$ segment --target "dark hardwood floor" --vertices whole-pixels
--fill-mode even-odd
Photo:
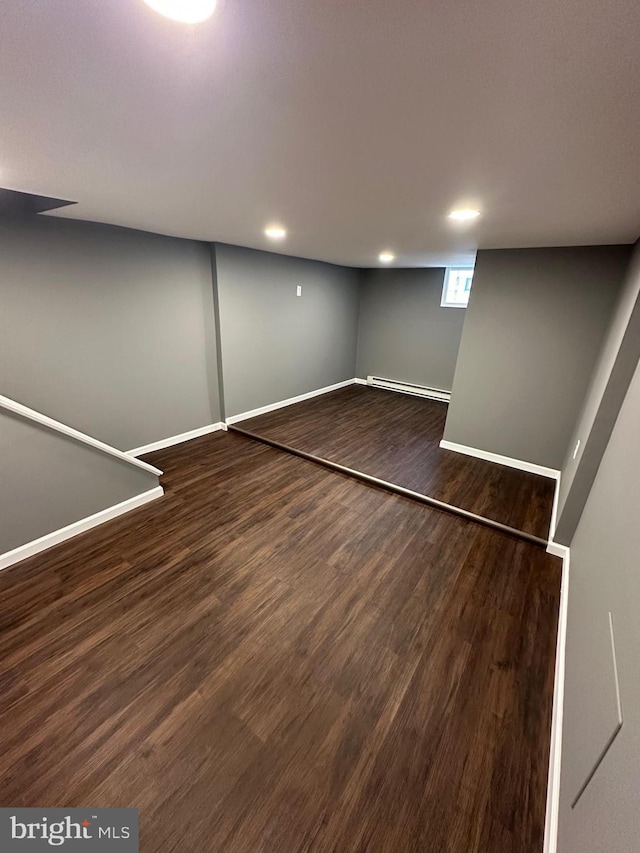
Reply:
[[[166,497],[0,573],[0,806],[138,806],[143,853],[442,853],[541,853],[561,562],[537,547],[376,489],[237,436],[220,432],[146,457],[165,470]]]
[[[443,438],[447,404],[401,394],[355,385],[241,422],[237,426],[255,433],[388,481],[544,539],[548,539],[555,484],[553,480],[441,449],[438,442]]]

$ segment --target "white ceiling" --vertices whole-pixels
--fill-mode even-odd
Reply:
[[[4,0],[0,5],[0,186],[78,200],[79,204],[54,215],[100,221],[185,237],[234,243],[353,265],[372,266],[382,248],[394,250],[398,265],[432,265],[464,259],[476,248],[632,242],[640,233],[640,4],[635,0],[225,0],[214,17],[202,25],[186,26],[158,16],[140,0]],[[449,209],[460,203],[478,205],[485,212],[479,223],[457,228],[445,219]],[[274,245],[261,234],[264,225],[278,221],[290,229],[287,241]]]

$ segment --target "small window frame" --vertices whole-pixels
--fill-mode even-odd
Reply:
[[[454,302],[447,299],[448,292],[449,278],[452,273],[467,272],[471,272],[471,278],[473,283],[474,266],[453,266],[445,268],[441,299],[441,307],[448,308],[460,308],[464,309],[468,307],[469,296],[465,302]],[[472,286],[472,282],[469,288],[469,294]]]

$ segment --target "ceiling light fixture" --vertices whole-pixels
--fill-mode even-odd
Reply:
[[[215,10],[217,5],[217,0],[143,0],[146,4],[157,12],[171,19],[185,23],[200,23],[211,17]]]
[[[394,254],[388,251],[383,251],[379,256],[379,261],[383,263],[388,263],[392,262],[395,258]]]
[[[283,239],[286,235],[286,231],[283,227],[279,226],[270,226],[264,229],[265,235],[269,238],[275,240]]]
[[[476,209],[464,208],[466,209],[457,209],[452,211],[447,215],[450,219],[461,222],[470,221],[480,216],[480,211]]]

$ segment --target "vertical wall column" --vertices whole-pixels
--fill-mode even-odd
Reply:
[[[447,441],[554,469],[561,467],[630,258],[629,246],[582,247],[478,251],[472,290],[461,340],[444,437]]]

